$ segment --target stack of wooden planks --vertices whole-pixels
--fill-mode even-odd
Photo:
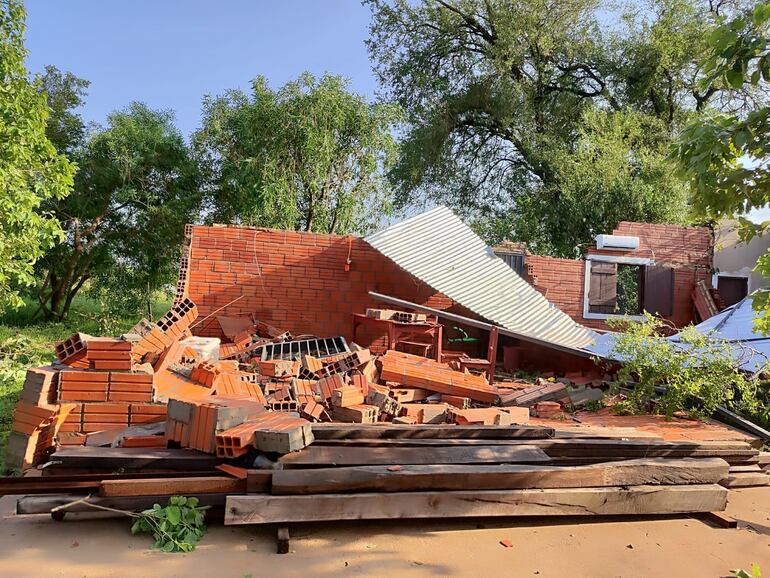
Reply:
[[[224,507],[225,524],[275,524],[360,519],[414,519],[435,517],[644,515],[705,513],[725,510],[729,480],[738,473],[756,474],[769,460],[746,441],[666,441],[652,436],[635,439],[604,437],[574,437],[544,426],[469,426],[323,423],[311,425],[314,442],[305,449],[262,462],[265,469],[237,467],[236,462],[189,449],[71,447],[56,451],[43,477],[0,480],[0,493],[28,494],[17,501],[17,514],[47,513],[68,504],[66,511],[86,511],[90,508],[79,500],[120,509],[139,510],[178,494],[198,496],[203,504]],[[52,512],[61,518],[64,509]]]
[[[248,471],[246,495],[231,495],[226,499],[225,524],[258,524],[363,519],[499,516],[606,515],[665,514],[722,511],[726,506],[727,490],[718,483],[727,478],[731,464],[749,464],[757,459],[758,451],[744,442],[687,443],[647,440],[558,438],[547,428],[519,426],[387,426],[320,424],[312,426],[316,441],[304,451],[280,457],[278,468],[270,472],[270,484],[265,484],[264,472]]]

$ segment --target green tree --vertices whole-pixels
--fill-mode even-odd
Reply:
[[[47,319],[66,319],[74,296],[90,282],[94,289],[108,289],[114,300],[133,306],[145,303],[148,307],[153,292],[172,280],[177,266],[186,223],[198,218],[201,201],[199,170],[184,139],[173,124],[173,113],[166,111],[155,111],[140,103],[133,103],[127,109],[109,114],[107,126],[96,130],[70,153],[79,166],[72,194],[65,199],[49,203],[47,207],[59,220],[66,234],[65,241],[48,252],[40,264],[43,273],[38,292],[40,310]]]
[[[262,76],[253,81],[251,95],[231,90],[223,96],[205,99],[203,127],[195,136],[196,147],[207,168],[215,208],[211,217],[228,222],[235,221],[262,226],[334,233],[367,230],[389,211],[389,196],[383,173],[394,157],[396,146],[391,130],[398,117],[397,108],[391,105],[370,105],[362,97],[348,91],[348,83],[340,77],[327,75],[319,80],[307,73],[277,90],[272,90]]]
[[[768,159],[770,155],[770,109],[766,99],[758,99],[734,114],[711,114],[688,125],[682,132],[674,154],[681,164],[683,174],[690,182],[694,195],[694,208],[702,215],[715,219],[730,217],[770,204],[770,175],[768,171]],[[704,90],[711,90],[714,86],[725,85],[736,91],[743,91],[747,85],[766,92],[770,78],[770,3],[760,3],[753,10],[721,25],[710,37],[711,50],[703,64],[706,75],[702,83]],[[761,312],[756,322],[758,329],[770,334],[770,301],[767,294],[758,294],[753,299],[754,307]],[[755,224],[741,218],[743,240],[770,232],[770,222]],[[770,253],[759,257],[756,270],[770,277]]]
[[[75,110],[84,104],[90,82],[77,76],[70,72],[62,72],[49,64],[40,78],[39,90],[45,94],[49,112],[46,127],[46,133],[49,139],[60,153],[69,154],[79,147],[83,145],[86,135],[86,126],[82,118]]]
[[[18,289],[34,284],[34,265],[46,249],[61,239],[62,233],[57,220],[41,208],[41,204],[48,199],[63,199],[69,193],[73,180],[74,165],[58,153],[46,135],[47,107],[45,98],[29,80],[24,63],[26,52],[23,42],[25,27],[25,10],[18,0],[0,0],[0,307],[6,305],[19,306],[22,302]]]
[[[517,3],[500,0],[366,0],[374,12],[369,47],[385,97],[399,103],[406,111],[408,124],[398,161],[390,173],[399,204],[442,201],[477,221],[477,228],[492,241],[504,236],[528,241],[544,252],[574,257],[575,247],[614,227],[620,219],[679,222],[686,217],[686,193],[673,177],[675,165],[667,156],[667,147],[680,125],[709,106],[738,106],[748,94],[733,95],[718,84],[705,92],[700,87],[698,65],[714,18],[694,0],[656,0],[643,9],[620,11],[598,0],[525,0]]]
[[[637,413],[659,411],[671,417],[675,412],[685,410],[698,417],[710,417],[718,405],[725,404],[750,416],[757,408],[757,380],[748,378],[738,367],[733,344],[706,336],[690,326],[679,332],[679,344],[660,336],[668,328],[665,322],[647,313],[643,322],[617,318],[611,322],[612,328],[618,330],[613,344],[612,357],[623,361],[618,376],[621,384],[633,387],[624,403],[615,407]],[[665,386],[665,393],[656,396],[656,386]],[[699,352],[693,357],[692,350]]]

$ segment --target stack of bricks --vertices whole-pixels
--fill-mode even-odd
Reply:
[[[151,402],[153,398],[153,375],[146,373],[115,372],[84,370],[64,370],[59,373],[59,401],[82,402]]]
[[[233,397],[248,397],[267,406],[267,401],[265,397],[260,383],[251,378],[257,374],[238,371],[238,372],[219,374],[213,393],[218,396]]]
[[[42,461],[53,448],[59,410],[58,406],[49,406],[41,407],[21,400],[17,405],[14,412],[11,433],[8,440],[6,450],[10,463],[21,467],[26,467]]]
[[[313,372],[322,377],[327,377],[336,374],[346,373],[357,368],[371,360],[371,352],[367,349],[362,349],[350,353],[339,356],[333,361],[324,360],[323,366],[319,370]]]
[[[214,397],[202,400],[169,399],[166,425],[166,436],[167,440],[177,443],[184,447],[215,454],[215,435],[219,432],[231,428],[257,416],[266,411],[264,404],[248,399],[243,399],[219,397]]]
[[[303,449],[313,441],[313,436],[310,424],[307,420],[278,413],[265,413],[253,420],[247,421],[237,426],[223,431],[216,435],[216,452],[218,456],[231,458],[243,456],[252,447],[264,452],[285,454]]]
[[[190,299],[184,298],[176,304],[144,334],[139,342],[134,345],[132,350],[134,362],[151,353],[159,354],[176,342],[185,338],[191,325],[199,315],[196,305]]]
[[[120,339],[98,338],[89,338],[87,342],[87,355],[90,369],[99,370],[119,370],[126,371],[131,370],[132,366],[131,343]]]
[[[63,422],[59,431],[85,434],[110,429],[119,429],[125,427],[165,420],[166,410],[166,404],[138,403],[87,403],[74,404],[74,408]]]

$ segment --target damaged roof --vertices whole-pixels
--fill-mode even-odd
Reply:
[[[734,305],[709,318],[694,327],[702,334],[725,341],[727,345],[733,349],[735,357],[740,363],[740,368],[747,372],[754,373],[765,369],[770,359],[770,336],[759,333],[754,327],[754,322],[758,315],[753,306],[753,297],[764,291],[759,289]],[[670,337],[674,341],[679,341],[678,335]]]
[[[467,226],[447,207],[441,206],[389,227],[367,238],[367,242],[412,275],[471,311],[496,324],[524,337],[528,336],[573,349],[583,349],[595,339],[597,333],[577,323],[554,305],[509,267]]]

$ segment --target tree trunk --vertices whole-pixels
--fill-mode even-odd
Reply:
[[[147,285],[146,299],[147,315],[147,319],[151,320],[153,319],[152,302],[152,296],[149,279],[148,278]]]

